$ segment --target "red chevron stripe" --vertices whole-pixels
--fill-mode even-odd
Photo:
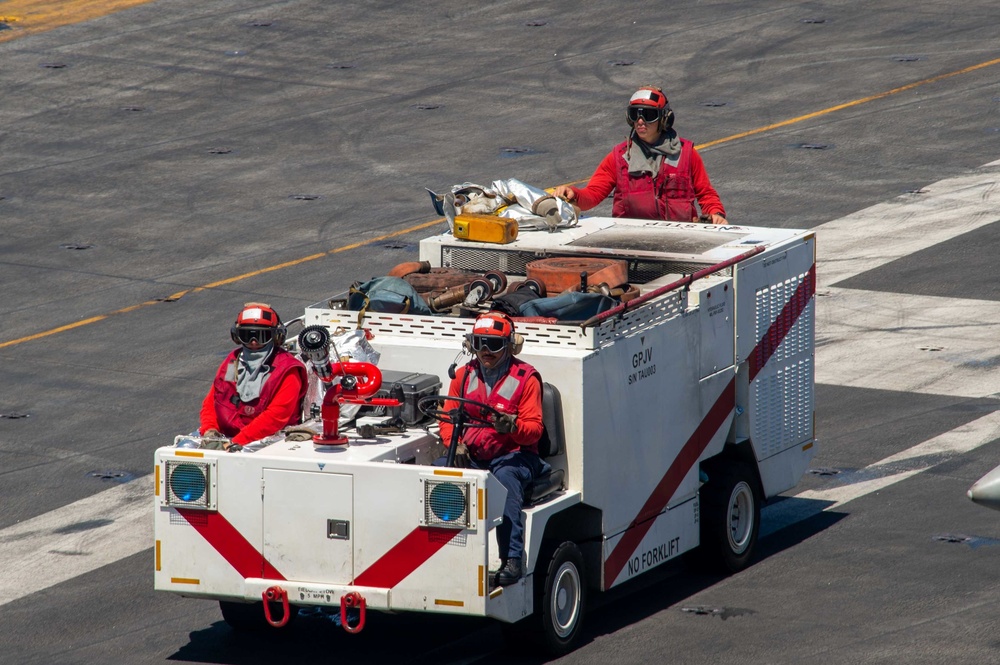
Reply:
[[[266,560],[263,556],[225,517],[218,513],[178,508],[178,513],[215,549],[244,578],[261,578],[279,580],[287,579]]]
[[[354,583],[359,586],[391,588],[398,584],[455,537],[462,530],[425,527],[417,527],[356,578]]]
[[[758,343],[748,359],[749,363],[749,379],[751,383],[780,345],[807,305],[811,302],[815,292],[815,264],[809,270],[791,298],[783,307],[781,312]]]
[[[605,588],[609,588],[627,563],[642,540],[653,524],[655,518],[664,510],[683,479],[697,461],[712,437],[723,424],[735,406],[735,377],[730,380],[705,417],[685,444],[622,537],[612,551],[605,563]]]
[[[735,379],[732,379],[668,469],[605,562],[605,588],[609,588],[626,564],[652,526],[654,519],[665,509],[680,483],[697,462],[708,443],[735,405]],[[749,378],[751,382],[781,344],[815,294],[815,265],[813,265],[749,357]]]

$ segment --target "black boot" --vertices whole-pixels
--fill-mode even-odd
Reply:
[[[498,573],[496,579],[497,586],[507,586],[515,583],[521,579],[523,573],[522,568],[521,557],[507,559],[503,566]]]

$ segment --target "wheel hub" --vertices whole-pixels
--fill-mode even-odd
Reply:
[[[749,545],[754,524],[753,505],[753,495],[752,490],[747,482],[741,481],[734,488],[729,501],[729,524],[728,535],[730,548],[736,554],[742,554]]]
[[[555,632],[561,637],[565,637],[571,633],[578,619],[580,599],[580,580],[578,572],[575,567],[567,563],[562,566],[557,573],[555,584],[555,592],[552,597],[552,612]]]

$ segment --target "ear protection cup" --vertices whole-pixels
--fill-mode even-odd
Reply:
[[[233,324],[230,330],[231,338],[236,345],[241,346],[242,344],[238,337],[237,326],[236,324]]]
[[[675,117],[671,107],[667,104],[664,109],[664,113],[661,119],[661,132],[666,131],[672,128],[674,121]]]
[[[523,348],[524,341],[524,337],[517,333],[513,333],[513,340],[510,347],[511,353],[513,355],[518,355]]]

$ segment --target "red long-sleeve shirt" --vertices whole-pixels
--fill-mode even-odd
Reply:
[[[595,207],[611,194],[616,184],[618,171],[616,164],[616,150],[611,150],[598,166],[585,187],[572,187],[576,194],[575,203],[584,211]],[[691,178],[697,200],[703,215],[720,214],[725,216],[725,211],[718,193],[712,185],[700,155],[693,148],[690,158]]]
[[[299,399],[301,387],[301,380],[298,374],[290,371],[283,379],[270,402],[261,413],[230,439],[233,442],[242,445],[259,440],[276,433],[289,422],[299,407]],[[210,388],[203,402],[200,414],[200,432],[204,434],[209,428],[221,431],[215,409],[214,388]]]

